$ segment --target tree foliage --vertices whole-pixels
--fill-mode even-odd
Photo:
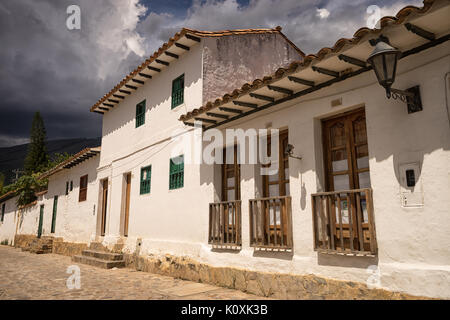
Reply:
[[[27,155],[25,159],[24,165],[25,175],[31,176],[34,173],[40,172],[44,170],[48,164],[49,159],[48,156],[45,143],[46,139],[46,132],[43,120],[40,114],[40,112],[36,112],[33,119],[32,124],[30,135],[30,142]]]

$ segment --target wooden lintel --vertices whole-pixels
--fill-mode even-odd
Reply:
[[[214,113],[210,112],[208,112],[205,114],[211,117],[219,118],[224,119],[228,119],[229,117],[229,116],[221,114]]]
[[[159,64],[166,65],[164,66],[169,66],[169,62],[163,61],[164,60],[155,59],[155,62]]]
[[[358,59],[341,54],[337,57],[341,60],[354,65],[362,67],[366,67],[367,66],[366,62],[363,61]]]
[[[258,105],[253,103],[244,102],[238,101],[233,101],[233,105],[234,104],[238,106],[246,107],[251,108],[258,108]]]
[[[152,79],[152,76],[144,73],[139,73],[139,76],[149,79]]]
[[[128,85],[129,84],[125,84],[125,87],[133,90],[137,90],[138,88],[139,87]]]
[[[218,122],[215,120],[206,119],[197,117],[194,119],[197,121],[199,121],[207,123],[215,124]]]
[[[236,109],[224,107],[219,107],[219,110],[227,112],[232,113],[240,114],[243,113],[243,110]]]
[[[340,76],[340,73],[335,71],[329,70],[327,69],[314,66],[312,66],[312,70],[316,72],[331,76],[337,78]]]
[[[275,100],[275,98],[259,94],[253,93],[248,94],[253,98],[266,101],[270,102],[274,102]]]
[[[125,97],[120,95],[114,94],[113,95],[114,97],[122,99],[125,99]]]
[[[153,71],[160,72],[161,72],[161,69],[150,66],[147,66],[148,69]]]
[[[179,43],[175,43],[176,48],[177,47],[185,50],[188,51],[190,50],[190,47],[184,45]]]
[[[434,41],[436,38],[435,34],[410,23],[406,23],[405,26],[408,31],[410,31],[415,34],[430,41]]]
[[[137,83],[142,85],[146,83],[145,82],[141,80],[136,79],[132,79],[133,82]]]
[[[168,56],[171,57],[178,59],[179,57],[179,55],[172,53],[168,51],[163,52]]]
[[[120,89],[119,88],[119,92],[124,93],[130,95],[131,93],[131,92],[126,90]]]
[[[289,89],[276,86],[269,85],[267,86],[269,90],[280,92],[288,95],[292,95],[294,93],[293,90],[291,90]]]
[[[185,34],[186,38],[191,40],[194,41],[199,42],[202,40],[199,38],[189,34]]]
[[[292,76],[288,76],[288,78],[290,81],[298,83],[304,85],[312,87],[316,84],[315,83],[314,81],[305,80],[297,77]]]

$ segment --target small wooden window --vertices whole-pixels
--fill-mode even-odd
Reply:
[[[73,181],[70,181],[70,191],[73,191]]]
[[[68,182],[67,180],[66,185],[65,195],[68,195],[69,191],[69,180]]]
[[[145,114],[146,104],[146,100],[143,101],[136,105],[136,128],[137,128],[145,124]]]
[[[182,154],[181,156],[174,158],[170,159],[170,170],[169,185],[169,189],[171,190],[181,188],[184,186],[184,157]]]
[[[178,79],[173,80],[172,87],[172,109],[180,105],[184,102],[184,74],[177,78]]]
[[[2,204],[1,215],[1,222],[2,222],[4,221],[4,217],[6,205],[5,203]]]
[[[87,175],[80,177],[80,185],[79,198],[79,202],[86,201],[87,197],[88,178],[88,175]]]
[[[140,193],[141,195],[150,193],[151,185],[151,166],[147,166],[149,167],[141,168],[140,191]]]

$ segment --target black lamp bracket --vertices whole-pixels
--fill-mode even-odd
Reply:
[[[406,90],[402,90],[391,88],[388,94],[388,98],[392,97],[393,99],[402,101],[407,104],[408,109],[408,113],[414,113],[423,110],[420,93],[420,86],[416,86]]]

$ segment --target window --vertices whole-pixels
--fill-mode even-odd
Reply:
[[[184,102],[184,74],[177,78],[178,79],[173,80],[172,87],[172,109],[180,105]]]
[[[143,101],[136,105],[136,128],[140,127],[140,126],[144,125],[145,121],[145,114],[146,104],[146,100]]]
[[[151,183],[151,166],[147,166],[149,167],[141,168],[140,191],[140,193],[141,195],[150,193]]]
[[[79,202],[85,201],[87,198],[87,193],[88,179],[88,175],[87,175],[80,177],[80,185],[79,198]]]
[[[66,184],[66,188],[65,195],[68,195],[69,191],[69,181],[67,181]]]
[[[73,181],[70,181],[70,191],[73,191]]]
[[[174,158],[170,159],[170,170],[169,185],[169,189],[171,190],[175,189],[182,188],[184,184],[184,157],[182,154],[181,156]]]
[[[4,203],[2,204],[1,215],[1,222],[5,221],[4,220],[4,216],[5,212],[6,203]]]

